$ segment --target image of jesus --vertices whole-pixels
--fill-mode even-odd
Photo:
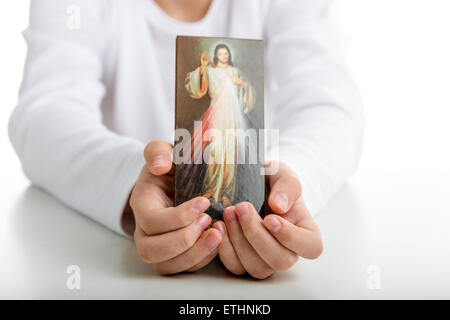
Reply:
[[[202,127],[200,131],[194,132],[193,138],[194,152],[203,152],[208,147],[211,156],[221,155],[219,163],[215,162],[208,164],[201,190],[202,195],[210,199],[212,207],[221,212],[227,207],[233,204],[236,193],[237,164],[239,155],[245,154],[246,146],[246,140],[238,135],[229,135],[228,132],[246,131],[248,127],[247,114],[253,107],[255,102],[255,94],[253,88],[239,69],[233,66],[231,53],[229,47],[225,44],[218,44],[214,50],[213,63],[209,61],[205,51],[201,56],[201,65],[187,75],[185,81],[185,87],[191,97],[195,99],[200,99],[208,93],[211,101],[209,106],[199,120],[202,121]],[[209,139],[207,134],[212,130],[221,135],[220,140],[213,137]]]

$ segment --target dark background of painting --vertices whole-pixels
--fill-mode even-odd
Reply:
[[[220,43],[226,44],[230,49],[233,66],[239,69],[247,80],[253,87],[255,91],[255,103],[253,108],[247,115],[250,127],[257,129],[264,129],[264,73],[263,40],[257,40],[222,38],[193,37],[178,36],[176,48],[176,97],[175,128],[185,128],[192,133],[194,121],[199,120],[210,104],[210,98],[208,93],[200,99],[191,98],[185,87],[186,74],[201,66],[200,58],[203,51],[207,51],[209,62],[213,63],[214,48]],[[260,175],[260,169],[263,165],[259,164],[254,165],[246,164],[238,165],[236,203],[243,201],[249,201],[253,203],[257,210],[261,210],[264,200],[264,176]],[[176,184],[175,201],[177,205],[200,194],[206,165],[194,165],[196,169],[189,171],[195,173],[195,185],[182,185],[180,175],[187,167],[179,164],[176,169]],[[221,214],[211,209],[207,211],[215,218],[221,218]]]

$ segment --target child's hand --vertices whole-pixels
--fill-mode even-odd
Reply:
[[[267,176],[270,189],[268,203],[271,211],[262,219],[250,203],[241,203],[234,207],[228,207],[224,213],[225,224],[220,221],[215,223],[214,227],[222,232],[224,237],[219,247],[219,255],[225,267],[233,273],[240,274],[247,272],[253,277],[261,279],[267,278],[276,271],[289,269],[297,260],[299,256],[309,259],[316,259],[322,252],[322,242],[319,230],[304,203],[301,193],[301,185],[294,173],[285,165],[280,163],[278,174]]]
[[[222,235],[218,230],[211,228],[206,231],[203,230],[211,223],[211,217],[203,212],[209,207],[209,200],[203,197],[198,197],[173,208],[174,182],[172,160],[172,146],[162,141],[152,141],[146,146],[144,154],[147,163],[143,168],[130,197],[130,205],[134,214],[136,224],[134,239],[139,255],[143,261],[153,264],[156,271],[162,274],[171,274],[186,271],[195,271],[207,265],[217,254],[217,248],[222,239]]]

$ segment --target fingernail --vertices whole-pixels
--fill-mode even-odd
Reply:
[[[205,197],[201,197],[198,199],[194,201],[193,207],[198,213],[203,212],[208,208],[210,204],[208,199],[204,198]]]
[[[249,212],[249,207],[247,203],[243,203],[236,206],[236,214],[237,214],[239,218],[243,216]]]
[[[272,232],[276,232],[281,228],[281,224],[277,218],[273,217],[269,217],[269,218],[263,220],[265,226]]]
[[[288,197],[283,193],[277,193],[275,197],[275,202],[279,208],[285,212],[288,210]]]
[[[216,223],[214,226],[214,228],[218,229],[222,234],[223,236],[225,233],[225,231],[223,226],[222,223]]]
[[[220,242],[220,239],[213,235],[209,235],[211,236],[206,237],[204,241],[205,243],[206,248],[210,250],[218,246]]]
[[[209,225],[210,221],[210,217],[207,215],[205,214],[197,218],[196,223],[197,225],[201,227],[201,229],[204,229]]]
[[[233,208],[227,208],[224,212],[223,214],[224,218],[227,223],[231,223],[235,221],[236,221],[236,216]]]
[[[153,168],[155,167],[159,167],[167,165],[168,161],[168,160],[165,156],[161,155],[159,155],[152,159],[150,166]]]

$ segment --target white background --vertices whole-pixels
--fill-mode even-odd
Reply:
[[[17,95],[22,75],[22,70],[26,53],[26,47],[20,32],[26,28],[28,21],[28,1],[20,0],[18,1],[4,1],[0,2],[0,37],[1,41],[0,50],[0,157],[1,161],[0,172],[0,205],[4,206],[7,199],[17,194],[27,183],[21,172],[20,165],[16,156],[9,142],[7,134],[7,125],[9,117],[17,101]]]
[[[350,68],[363,96],[367,123],[364,152],[358,171],[318,219],[324,238],[326,251],[316,264],[305,264],[302,268],[308,272],[308,265],[322,271],[319,279],[310,279],[310,294],[303,297],[420,298],[450,298],[450,124],[450,0],[340,0],[340,17]],[[0,259],[14,259],[17,254],[13,239],[19,236],[9,229],[12,212],[28,184],[21,171],[19,162],[10,145],[6,134],[8,118],[16,102],[26,49],[20,33],[27,25],[28,0],[0,1],[0,225]],[[377,292],[367,291],[365,280],[370,265],[375,265],[381,270],[382,287]],[[345,264],[354,257],[360,262],[361,268]],[[0,267],[0,273],[15,272],[13,267]],[[325,281],[328,285],[326,292],[319,290]],[[11,275],[1,274],[0,281],[7,279]],[[357,288],[351,287],[352,282],[358,283]],[[17,296],[26,294],[18,289]],[[0,292],[2,297],[9,296],[4,292]],[[348,266],[353,273],[346,272]]]

